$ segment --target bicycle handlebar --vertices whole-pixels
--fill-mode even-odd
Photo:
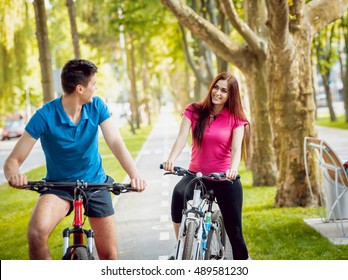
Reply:
[[[169,174],[173,174],[179,176],[185,176],[186,174],[195,175],[196,178],[208,178],[218,180],[225,180],[226,178],[226,173],[224,172],[214,172],[207,175],[203,175],[200,171],[195,174],[183,168],[178,166],[174,166],[173,170],[175,171],[171,172],[166,172],[165,175]],[[240,175],[238,174],[236,177],[236,179],[240,179]],[[160,169],[163,169],[163,164],[160,164]]]
[[[128,192],[137,192],[136,188],[131,187],[131,184],[124,184],[115,182],[109,183],[110,182],[100,183],[90,183],[82,181],[77,180],[76,182],[51,182],[43,180],[38,181],[29,181],[27,185],[19,188],[23,189],[35,191],[41,193],[47,190],[52,189],[63,189],[68,190],[81,189],[104,188],[109,191],[117,195]]]

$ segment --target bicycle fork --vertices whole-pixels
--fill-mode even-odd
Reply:
[[[88,253],[92,254],[93,252],[94,237],[94,233],[92,229],[87,230],[83,229],[80,227],[75,227],[71,229],[67,228],[63,230],[63,255],[65,255],[70,247],[74,247],[83,245],[84,243],[84,234],[87,238],[87,245]],[[73,234],[73,245],[70,246],[70,235]]]
[[[187,210],[184,211],[180,228],[179,237],[177,246],[176,259],[181,260],[183,255],[185,238],[187,231],[188,225],[191,221],[197,224],[196,229],[194,235],[194,241],[191,254],[191,259],[198,259],[203,255],[201,243],[203,235],[207,236],[207,235],[203,218],[201,206],[202,199],[201,198],[201,191],[195,188],[191,207],[187,207]]]
[[[63,230],[63,256],[65,256],[70,247],[72,251],[79,246],[84,246],[84,236],[88,237],[87,238],[87,244],[88,254],[92,254],[93,250],[94,238],[94,232],[92,229],[86,230],[82,227],[84,223],[83,220],[83,203],[82,196],[78,194],[78,198],[73,202],[74,210],[74,217],[73,228],[67,228]],[[73,233],[73,245],[70,246],[70,237]]]

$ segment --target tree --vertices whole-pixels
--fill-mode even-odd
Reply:
[[[264,153],[271,154],[269,146],[273,141],[277,168],[277,191],[275,202],[276,206],[306,206],[314,202],[308,192],[303,159],[303,142],[305,136],[316,136],[314,117],[315,109],[312,80],[307,78],[312,76],[311,59],[311,45],[314,34],[329,23],[342,16],[348,7],[348,0],[325,0],[311,1],[307,3],[303,1],[272,0],[244,1],[245,21],[237,14],[233,2],[226,0],[219,1],[223,10],[233,26],[245,40],[243,44],[234,42],[216,27],[195,13],[187,6],[176,0],[162,0],[163,4],[167,6],[183,25],[199,36],[219,55],[226,60],[236,65],[246,76],[250,85],[248,89],[253,113],[252,122],[256,139],[253,143],[261,146],[256,147],[258,157]],[[316,172],[314,162],[310,162],[309,166],[314,186]],[[267,168],[270,168],[270,161],[266,161]],[[270,124],[272,134],[268,133]],[[254,165],[253,174],[257,174]],[[264,125],[265,130],[259,129]],[[261,105],[266,102],[266,106]],[[267,141],[263,142],[265,137]]]
[[[127,64],[128,76],[130,84],[129,97],[132,115],[132,120],[136,125],[137,129],[140,125],[140,119],[139,108],[144,108],[148,114],[150,110],[146,110],[149,106],[148,103],[151,98],[150,94],[151,90],[144,87],[151,84],[149,80],[151,68],[149,65],[153,64],[155,50],[150,47],[152,43],[161,33],[164,28],[162,23],[165,9],[162,5],[158,5],[158,0],[144,1],[134,1],[116,0],[109,3],[109,11],[110,17],[109,24],[115,37],[124,36],[127,47],[127,63],[121,64]],[[142,78],[142,90],[140,90],[140,83],[137,82]],[[160,44],[157,48],[162,46]]]
[[[313,41],[315,53],[317,58],[317,64],[320,75],[321,75],[325,91],[327,106],[329,110],[331,122],[337,120],[335,112],[333,107],[330,88],[330,79],[331,69],[338,60],[337,43],[338,35],[336,30],[338,24],[334,23],[324,28],[315,36]]]
[[[53,99],[54,97],[53,82],[53,78],[51,57],[48,37],[47,20],[45,6],[45,0],[34,0],[33,5],[34,5],[36,24],[36,32],[39,50],[39,58],[41,70],[42,84],[44,100],[45,103]]]
[[[340,30],[342,39],[344,43],[343,44],[343,49],[341,52],[345,55],[340,55],[339,60],[340,58],[341,78],[343,82],[343,91],[342,89],[345,112],[345,122],[348,123],[348,13],[344,13],[346,14],[341,18]]]
[[[81,58],[81,55],[79,41],[79,36],[77,28],[76,19],[76,11],[74,3],[74,0],[66,0],[66,5],[68,9],[70,23],[71,29],[72,41],[74,49],[74,54],[76,58]]]
[[[20,111],[25,103],[26,90],[37,84],[37,80],[31,74],[39,65],[28,63],[28,57],[32,53],[36,53],[35,38],[33,38],[34,31],[32,27],[34,22],[29,5],[28,1],[17,1],[15,2],[8,0],[1,2],[0,7],[0,38],[0,121],[0,128],[3,125],[1,117],[11,113]],[[35,95],[41,93],[32,91]],[[36,99],[33,94],[33,99]]]
[[[195,101],[203,99],[213,78],[214,67],[219,72],[228,71],[228,63],[223,59],[211,51],[203,40],[194,34],[188,32],[180,23],[180,28],[182,32],[182,38],[184,46],[186,60],[193,72],[196,78],[194,88],[194,99]],[[218,26],[221,31],[228,33],[229,27],[228,21],[226,21],[224,13],[219,8],[215,6],[216,1],[212,0],[201,1],[195,0],[191,0],[187,3],[194,11],[208,21],[217,26]],[[188,39],[188,38],[190,38],[191,44]]]

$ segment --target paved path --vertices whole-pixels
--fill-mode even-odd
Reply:
[[[45,157],[41,147],[40,141],[36,141],[38,142],[34,145],[33,149],[27,158],[22,165],[20,169],[20,171],[24,173],[36,168],[45,164]],[[4,183],[6,181],[3,170],[3,166],[4,162],[12,150],[16,143],[18,139],[10,139],[12,140],[0,141],[0,184]]]
[[[170,216],[170,207],[172,190],[176,183],[180,178],[171,175],[163,176],[163,170],[159,170],[159,165],[166,159],[175,140],[179,128],[179,124],[171,111],[167,108],[162,108],[161,113],[150,134],[136,160],[137,165],[139,170],[149,184],[147,188],[142,194],[135,194],[131,193],[120,196],[117,200],[115,207],[115,214],[118,232],[118,250],[120,259],[149,260],[167,259],[169,254],[172,252],[175,242],[174,234]],[[190,150],[186,147],[175,163],[180,166],[187,166]]]
[[[325,222],[324,216],[321,218],[313,218],[304,220],[307,224],[317,231],[323,236],[327,238],[331,243],[336,244],[348,244],[348,220],[343,220],[341,224],[341,220],[337,220],[337,222]],[[348,161],[348,130],[330,128],[318,126],[317,128],[318,134],[318,138],[326,141],[338,156],[342,162]],[[341,204],[341,209],[342,213],[346,213],[344,210],[348,208],[343,204]],[[344,204],[348,199],[347,192],[342,198]],[[338,208],[336,208],[335,212],[339,216]],[[333,205],[333,201],[329,201],[331,207]],[[346,217],[346,214],[343,214],[343,217]]]
[[[348,161],[348,130],[331,128],[317,126],[318,136],[318,138],[325,140],[327,142],[340,158],[342,162]]]

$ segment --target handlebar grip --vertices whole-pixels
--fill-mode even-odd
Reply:
[[[176,166],[174,166],[173,170],[174,168],[174,171],[179,171],[183,168]],[[163,164],[160,164],[160,169],[163,169]]]
[[[114,186],[111,188],[111,192],[115,194],[116,195],[118,195],[125,192],[137,192],[137,189],[132,187],[131,188],[131,184],[126,184],[118,183],[114,182],[112,185]]]

